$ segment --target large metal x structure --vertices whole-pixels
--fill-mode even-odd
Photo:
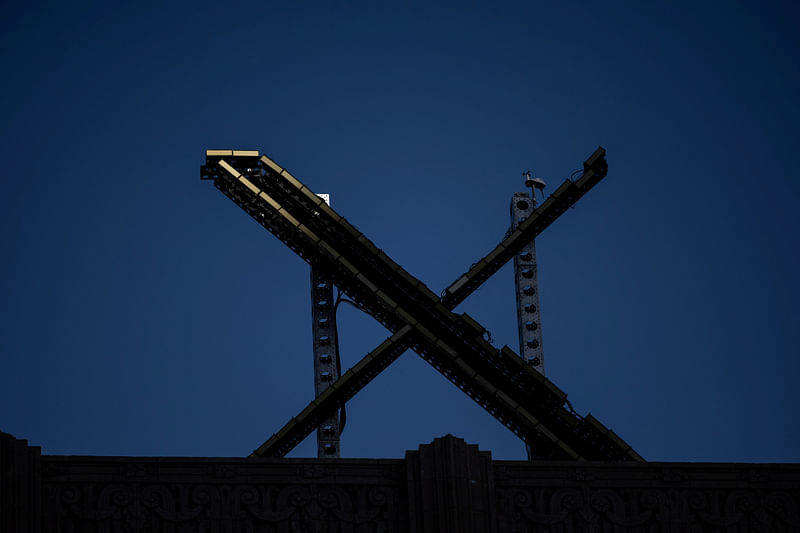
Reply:
[[[441,298],[405,270],[291,174],[267,156],[248,150],[207,150],[205,165],[201,167],[201,179],[213,180],[216,187],[306,261],[327,272],[332,282],[393,333],[325,390],[299,414],[253,452],[252,456],[283,456],[409,348],[413,350],[532,447],[537,457],[550,459],[644,461],[629,445],[589,414],[583,418],[570,407],[565,393],[506,346],[499,350],[485,340],[486,329],[465,313],[458,316],[451,311],[606,175],[605,149],[599,148],[584,162],[583,174],[576,180],[567,180],[494,249],[447,288]]]

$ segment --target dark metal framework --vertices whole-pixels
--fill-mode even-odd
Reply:
[[[317,267],[311,267],[312,334],[314,361],[314,380],[316,397],[323,394],[327,388],[339,378],[340,370],[340,363],[338,345],[338,337],[333,286],[324,271]],[[323,420],[317,431],[318,457],[340,457],[340,436],[341,430],[338,412],[334,412]]]
[[[252,453],[256,456],[283,456],[407,349],[414,351],[532,447],[541,458],[555,459],[620,460],[644,460],[626,443],[589,414],[583,417],[574,412],[566,401],[566,394],[507,347],[498,350],[485,340],[486,329],[466,314],[456,315],[450,311],[504,265],[607,174],[605,151],[599,147],[586,162],[579,180],[567,180],[494,249],[447,288],[441,298],[407,272],[291,174],[269,158],[255,151],[209,150],[200,177],[213,180],[216,187],[315,268],[323,268],[338,287],[394,334],[341,376],[296,417]]]
[[[521,357],[535,369],[544,375],[545,371],[540,312],[539,304],[538,271],[536,260],[536,254],[535,241],[532,240],[524,246],[521,252],[514,257],[515,288],[517,309],[520,353]],[[535,200],[526,193],[515,193],[512,199],[511,208],[511,225],[512,231],[531,214],[535,206]]]
[[[539,300],[538,273],[536,258],[535,240],[530,240],[514,258],[513,262],[514,270],[516,305],[520,356],[537,371],[545,376],[544,355],[543,350]],[[511,226],[511,231],[515,230],[533,211],[536,205],[535,192],[533,197],[524,192],[518,192],[513,195],[510,208]],[[535,451],[526,442],[526,453],[529,460],[539,457]]]

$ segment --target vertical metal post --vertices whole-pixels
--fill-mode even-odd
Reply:
[[[514,266],[515,284],[520,352],[521,357],[536,370],[544,375],[545,371],[542,338],[542,332],[539,301],[538,276],[536,258],[535,242],[531,241],[514,259]],[[535,207],[535,199],[525,192],[518,192],[513,195],[511,206],[511,224],[512,230],[529,215]],[[526,445],[529,460],[535,458],[535,451],[531,450],[530,446]]]
[[[539,303],[538,278],[536,256],[535,241],[531,241],[514,259],[515,282],[520,349],[520,355],[535,369],[541,373],[545,373],[544,359],[542,343],[542,333]],[[511,211],[512,230],[533,211],[536,202],[526,193],[515,193],[512,200]]]
[[[335,321],[335,307],[333,286],[325,272],[319,268],[312,265],[311,270],[312,328],[313,340],[315,393],[317,397],[339,378],[339,359],[337,331]],[[318,458],[340,458],[340,428],[339,415],[338,411],[324,420],[317,431]],[[329,203],[328,195],[320,195],[325,201]]]

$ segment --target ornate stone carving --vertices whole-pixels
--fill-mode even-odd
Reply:
[[[329,532],[403,531],[405,500],[402,470],[391,464],[377,466],[356,464],[319,468],[315,465],[302,465],[289,476],[264,475],[265,464],[241,462],[233,464],[162,464],[158,481],[112,475],[119,468],[114,462],[77,465],[71,474],[62,468],[60,477],[46,483],[49,531],[144,532],[221,531],[232,532]],[[280,465],[272,471],[279,475]]]
[[[677,528],[682,531],[774,531],[779,532],[800,531],[800,491],[797,468],[784,477],[788,483],[785,489],[754,489],[741,482],[742,471],[732,467],[725,471],[715,465],[680,466],[671,468],[662,464],[649,470],[646,465],[624,470],[619,467],[589,465],[577,476],[566,469],[559,472],[556,468],[520,466],[515,476],[514,467],[505,467],[507,475],[495,478],[499,532],[516,532],[549,531],[556,532],[589,531],[669,531]],[[761,479],[769,478],[770,474],[765,471],[755,477]]]
[[[648,463],[553,462],[492,461],[490,454],[449,435],[406,455],[406,460],[243,459],[40,456],[38,448],[0,432],[0,532],[63,533],[126,533],[407,532],[443,533],[473,531],[477,533],[578,532],[594,533],[619,532],[800,532],[800,464]]]

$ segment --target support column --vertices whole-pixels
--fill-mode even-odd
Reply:
[[[311,270],[312,330],[314,361],[314,375],[315,393],[317,397],[339,378],[340,364],[339,359],[333,286],[325,272],[318,267],[312,265]],[[318,458],[340,458],[340,429],[339,410],[325,419],[317,430]],[[329,195],[320,195],[326,203],[330,204]]]
[[[338,379],[339,357],[336,336],[333,287],[326,275],[317,268],[312,266],[311,270],[312,302],[312,324],[314,355],[314,373],[315,393],[318,397],[334,382]],[[325,419],[318,429],[317,434],[318,449],[317,456],[321,458],[340,457],[340,441],[339,412],[337,411]]]
[[[532,367],[544,375],[545,371],[542,341],[542,333],[539,303],[538,278],[536,256],[535,241],[531,241],[514,259],[514,267],[520,354]],[[533,211],[535,203],[526,192],[514,193],[511,206],[511,224],[513,229]]]
[[[538,276],[536,258],[535,241],[531,241],[514,259],[514,269],[520,355],[526,362],[543,375],[545,371],[542,341],[542,332],[539,302]],[[510,207],[512,231],[521,222],[527,218],[535,208],[535,199],[525,192],[514,193]],[[537,457],[535,452],[526,442],[526,452],[529,461]]]

